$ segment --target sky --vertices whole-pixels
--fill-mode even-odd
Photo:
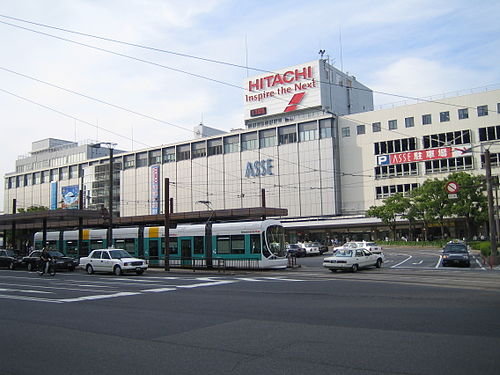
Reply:
[[[213,0],[3,0],[0,4],[0,103],[1,122],[0,175],[14,172],[17,157],[30,154],[32,142],[47,138],[54,138],[84,143],[94,140],[117,143],[116,148],[129,151],[194,139],[193,128],[200,123],[223,130],[243,127],[243,83],[246,77],[261,74],[254,69],[273,71],[318,59],[321,48],[335,67],[355,76],[358,81],[381,94],[374,94],[375,107],[403,101],[405,97],[429,97],[447,93],[463,94],[484,87],[500,89],[500,1],[441,0],[365,0],[251,1]],[[3,183],[0,189],[0,212],[3,208]],[[130,44],[173,52],[169,53],[134,46]],[[119,40],[128,44],[106,41],[101,38]]]

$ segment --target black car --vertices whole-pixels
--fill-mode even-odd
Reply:
[[[59,251],[50,250],[49,253],[55,261],[56,270],[65,270],[74,271],[78,264],[78,260],[70,257],[65,256]],[[42,252],[41,250],[35,250],[30,253],[29,256],[23,258],[23,262],[29,271],[33,271],[37,270],[40,263],[40,256]]]
[[[0,249],[0,267],[7,267],[12,270],[23,265],[22,260],[23,259],[19,252],[15,250],[8,250]]]
[[[450,265],[453,265],[470,267],[470,259],[469,250],[467,244],[463,242],[450,242],[443,247],[442,258],[442,263],[443,267]]]
[[[287,254],[288,255],[297,257],[301,257],[306,255],[306,249],[300,245],[298,244],[290,244],[286,246]]]

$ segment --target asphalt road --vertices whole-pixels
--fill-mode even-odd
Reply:
[[[431,267],[426,267],[368,269],[355,273],[332,273],[312,265],[281,272],[243,272],[236,274],[149,271],[142,276],[87,275],[83,273],[59,273],[53,278],[22,271],[0,270],[0,375],[41,374],[395,374],[498,374],[500,365],[500,272],[480,269],[444,269]],[[303,259],[304,262],[319,262],[321,257]]]

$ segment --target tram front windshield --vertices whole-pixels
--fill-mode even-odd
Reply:
[[[284,228],[279,225],[271,225],[266,230],[266,239],[264,255],[267,257],[269,257],[273,255],[279,257],[285,257],[285,237]]]

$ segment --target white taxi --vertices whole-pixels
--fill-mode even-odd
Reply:
[[[333,256],[324,258],[323,262],[323,266],[334,272],[338,270],[348,270],[355,272],[359,269],[373,266],[380,268],[383,262],[383,257],[379,254],[375,254],[364,248],[350,249],[346,248],[336,250]]]
[[[140,276],[148,267],[145,260],[132,257],[127,251],[120,249],[112,249],[104,249],[94,250],[88,255],[90,256],[80,258],[80,267],[86,270],[89,275],[95,272],[111,272],[118,276],[125,272],[134,272]]]

